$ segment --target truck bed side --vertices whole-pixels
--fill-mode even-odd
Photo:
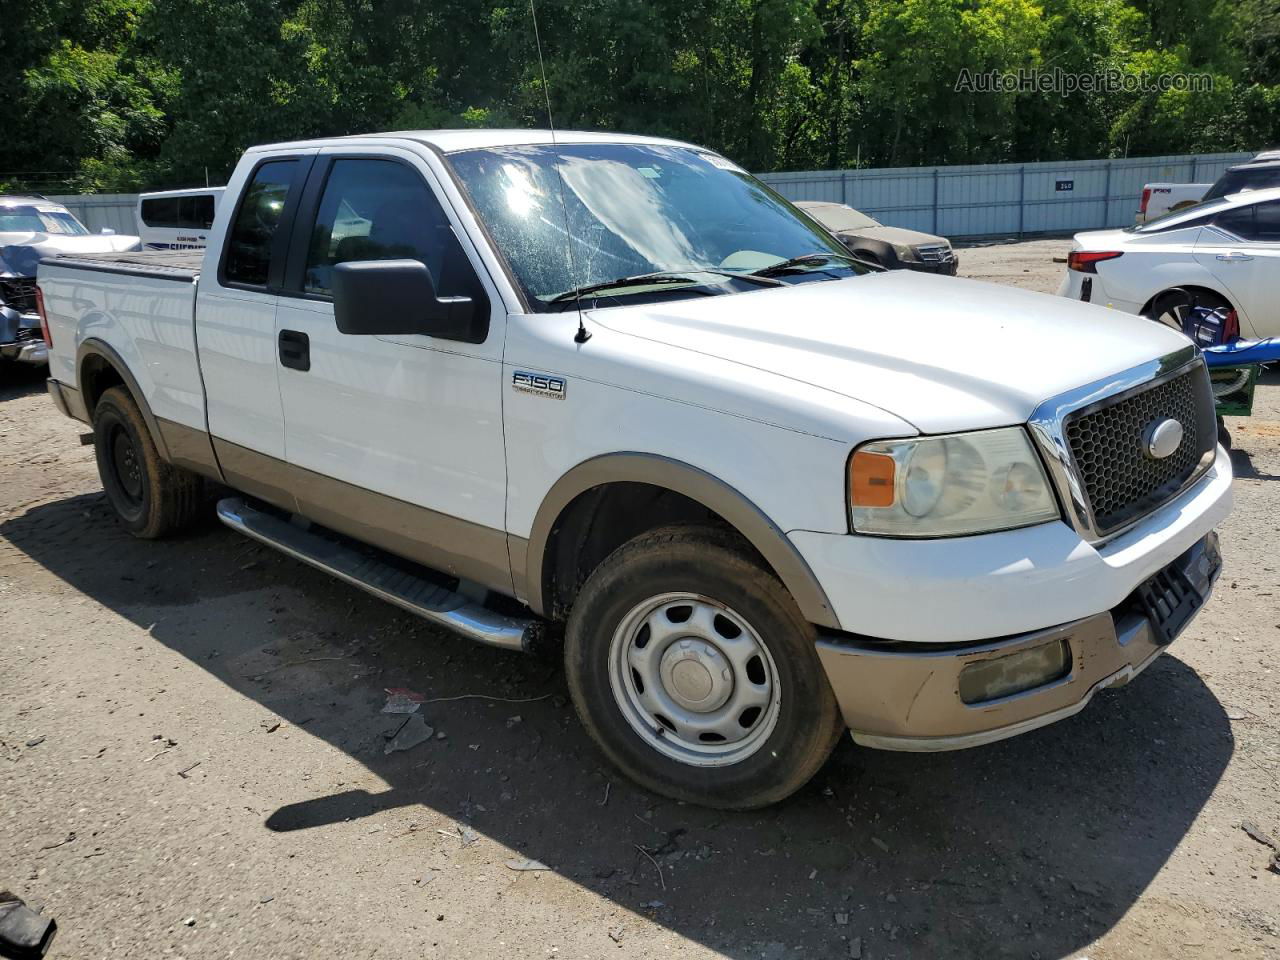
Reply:
[[[166,433],[166,426],[206,430],[204,395],[197,359],[194,324],[195,298],[203,251],[174,253],[165,251],[47,259],[39,265],[38,282],[43,295],[52,345],[50,352],[50,377],[80,394],[69,406],[91,418],[92,408],[102,390],[116,382],[125,382],[134,392],[154,432]],[[115,369],[100,377],[105,364]]]

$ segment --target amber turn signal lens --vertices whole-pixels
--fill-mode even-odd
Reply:
[[[895,501],[895,460],[889,455],[856,451],[850,462],[850,495],[852,505],[860,507],[891,507]]]

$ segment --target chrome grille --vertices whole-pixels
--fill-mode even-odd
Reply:
[[[24,314],[36,313],[36,303],[35,299],[36,283],[35,278],[10,278],[0,280],[0,302]]]
[[[1193,477],[1216,441],[1211,399],[1203,365],[1199,365],[1157,385],[1070,416],[1063,425],[1078,477],[1092,513],[1093,527],[1098,535],[1105,535],[1146,514],[1181,491]],[[1174,453],[1162,459],[1153,459],[1145,453],[1145,433],[1156,422],[1167,417],[1177,420],[1183,426],[1183,440]]]
[[[923,245],[916,248],[918,255],[922,261],[929,262],[949,262],[953,257],[952,249],[949,245],[939,244],[933,245]]]

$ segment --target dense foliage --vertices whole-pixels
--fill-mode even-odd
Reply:
[[[715,147],[754,170],[1062,159],[1255,148],[1280,143],[1280,0],[539,0],[537,12],[556,125],[673,135]],[[1,186],[59,191],[127,189],[223,181],[242,148],[253,143],[372,130],[481,125],[542,126],[547,122],[528,0],[0,0],[0,89],[7,91]],[[1015,71],[1025,67],[1089,74],[1110,70],[1138,76],[1191,73],[1212,75],[1212,90],[1047,93],[955,91],[960,72]]]

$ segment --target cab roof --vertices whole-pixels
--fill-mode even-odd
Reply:
[[[250,149],[256,151],[289,147],[319,147],[350,144],[356,142],[394,139],[416,141],[444,153],[496,147],[556,144],[586,144],[597,143],[642,144],[688,147],[693,145],[683,142],[655,136],[569,130],[527,129],[445,129],[438,130],[394,131],[257,146]]]

